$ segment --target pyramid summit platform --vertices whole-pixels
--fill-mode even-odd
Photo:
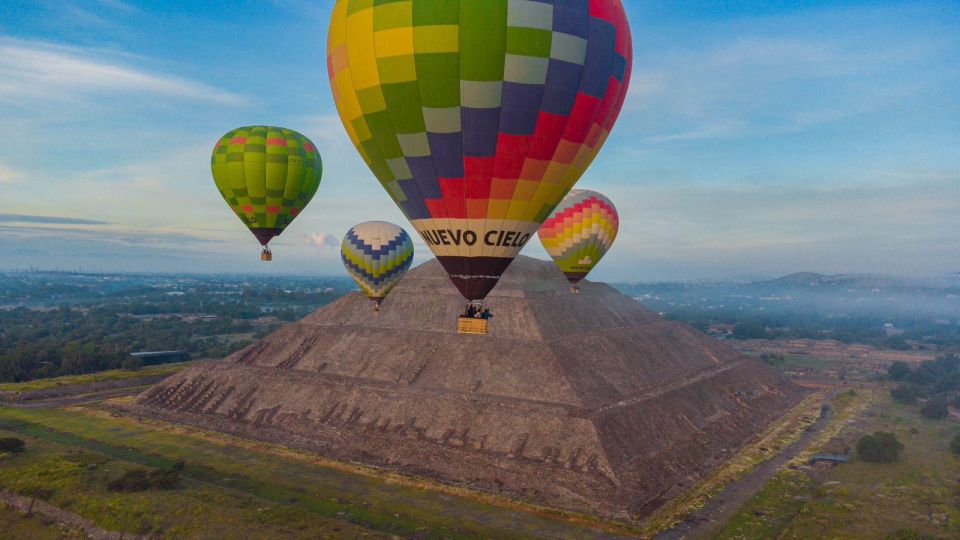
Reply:
[[[571,294],[566,277],[550,262],[520,256],[483,304],[493,312],[487,336],[457,334],[457,317],[465,303],[436,259],[412,269],[382,303],[379,316],[373,313],[373,304],[359,292],[351,293],[221,361],[191,367],[141,394],[133,408],[151,416],[315,451],[326,456],[398,470],[557,507],[619,517],[638,515],[668,496],[679,482],[689,483],[710,469],[724,451],[742,444],[801,398],[804,392],[758,360],[748,358],[684,324],[663,319],[608,285],[583,281],[580,294]]]

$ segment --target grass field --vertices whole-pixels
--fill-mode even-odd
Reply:
[[[840,359],[806,355],[789,354],[784,356],[783,368],[794,368],[798,367],[809,368],[818,370],[834,368],[843,364]]]
[[[802,468],[782,470],[719,531],[715,538],[744,539],[776,538],[789,539],[824,538],[886,538],[901,530],[910,530],[929,538],[960,538],[960,458],[948,452],[949,441],[960,432],[960,425],[955,419],[929,420],[919,416],[918,407],[894,403],[885,390],[859,391],[868,400],[869,408],[854,421],[847,423],[846,430],[871,433],[878,430],[893,432],[906,447],[898,462],[891,464],[874,464],[856,460],[821,473],[809,474]]]
[[[35,410],[0,408],[0,436],[17,436],[27,440],[27,452],[0,457],[0,488],[39,497],[59,507],[88,518],[104,529],[179,538],[228,537],[261,538],[306,537],[384,537],[394,535],[427,538],[586,538],[610,534],[613,528],[588,528],[558,515],[549,517],[369,476],[289,458],[280,453],[234,445],[191,434],[190,430],[169,431],[125,418],[112,418],[106,413],[83,408]],[[123,493],[108,491],[107,482],[133,467],[170,468],[178,459],[186,462],[178,489]]]
[[[118,380],[175,373],[189,366],[192,362],[181,362],[145,367],[137,371],[117,369],[87,374],[41,379],[18,383],[0,383],[0,391],[18,393],[59,387]]]
[[[28,516],[6,507],[0,502],[0,537],[7,538],[21,538],[35,540],[48,540],[73,539],[80,540],[86,538],[82,531],[63,528],[54,523],[49,523],[40,516]]]

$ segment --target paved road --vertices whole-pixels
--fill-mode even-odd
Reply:
[[[680,523],[656,536],[655,540],[669,540],[709,538],[716,528],[729,520],[740,507],[752,497],[773,477],[777,470],[805,449],[828,422],[829,417],[821,417],[802,434],[799,439],[790,444],[775,456],[760,464],[742,477],[726,486],[720,493],[706,502],[704,506],[686,516]]]

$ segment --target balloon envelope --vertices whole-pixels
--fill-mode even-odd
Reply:
[[[335,1],[328,37],[328,73],[340,118],[358,152],[443,265],[463,296],[470,300],[484,298],[505,269],[582,174],[602,146],[622,107],[631,71],[631,37],[621,0],[417,0],[398,2]]]
[[[615,207],[611,201],[597,191],[573,189],[561,202],[554,214],[544,222],[538,233],[543,246],[572,284],[576,284],[587,275],[607,252],[616,238],[619,226],[619,218]]]
[[[356,225],[347,232],[341,245],[341,257],[347,270],[368,297],[379,303],[399,281],[412,264],[414,249],[410,236],[400,227],[391,223],[379,221],[372,221]]]
[[[220,194],[239,218],[264,246],[287,227],[312,199],[321,181],[322,164],[319,152],[308,138],[295,131],[279,127],[263,126],[247,126],[230,131],[220,138],[213,151],[211,162],[212,175]]]

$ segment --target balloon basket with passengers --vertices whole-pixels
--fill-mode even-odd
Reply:
[[[458,333],[487,334],[492,314],[482,303],[509,265],[535,233],[578,293],[577,283],[595,266],[615,238],[618,220],[612,204],[599,193],[571,190],[600,151],[616,121],[628,91],[633,50],[627,18],[620,0],[512,2],[438,2],[427,0],[378,4],[335,0],[328,31],[327,66],[334,101],[345,131],[365,163],[444,268],[468,305],[457,317]],[[253,125],[226,133],[214,149],[211,166],[218,191],[262,245],[261,261],[273,260],[269,245],[303,211],[319,187],[322,169],[319,153],[309,139],[290,129]],[[379,313],[382,302],[412,262],[414,244],[401,227],[383,222],[366,222],[351,228],[340,247],[343,263]]]
[[[486,335],[488,331],[489,321],[493,316],[489,308],[484,308],[481,302],[475,301],[467,304],[463,313],[458,317],[457,324],[457,332],[463,334]]]

